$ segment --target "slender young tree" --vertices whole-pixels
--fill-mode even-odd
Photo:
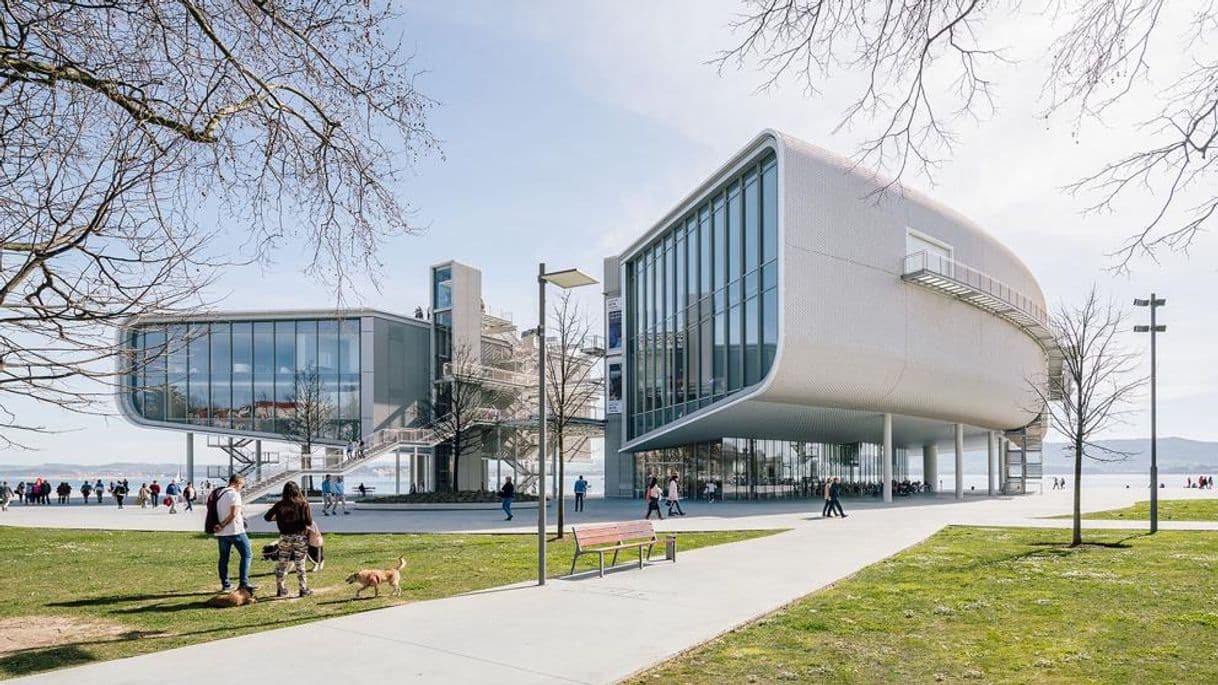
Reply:
[[[484,428],[498,414],[489,405],[493,400],[493,392],[486,381],[481,361],[468,346],[460,346],[455,350],[446,375],[435,387],[435,399],[427,411],[431,419],[429,424],[437,436],[450,450],[451,486],[453,493],[460,490],[459,477],[461,458],[468,453],[475,452],[480,449],[484,441]]]
[[[302,468],[312,468],[312,450],[316,440],[321,436],[336,414],[336,407],[327,399],[320,376],[316,366],[311,366],[306,369],[295,371],[293,389],[288,401],[294,408],[282,433],[286,440],[300,446]]]
[[[553,333],[554,342],[546,349],[547,410],[550,427],[554,437],[557,457],[557,538],[564,538],[565,500],[565,463],[567,459],[568,440],[574,420],[578,418],[588,418],[594,401],[600,394],[602,384],[597,372],[600,367],[599,358],[585,352],[593,341],[589,318],[569,291],[563,291],[551,312],[547,333]]]
[[[1073,458],[1074,472],[1072,547],[1082,544],[1081,523],[1081,498],[1083,459],[1087,458],[1099,461],[1120,461],[1130,457],[1131,453],[1110,448],[1097,443],[1093,438],[1123,419],[1145,379],[1138,375],[1138,358],[1121,346],[1121,335],[1128,333],[1124,312],[1110,300],[1103,300],[1093,285],[1082,302],[1075,306],[1062,305],[1051,317],[1050,326],[1063,351],[1063,375],[1060,399],[1052,399],[1049,389],[1052,379],[1036,379],[1030,384],[1039,402],[1047,410],[1050,427],[1067,439],[1069,455]]]
[[[1123,242],[1116,255],[1119,268],[1127,268],[1135,257],[1150,256],[1163,247],[1186,249],[1218,214],[1218,88],[1218,62],[1211,58],[1175,60],[1178,55],[1209,55],[1216,44],[1218,4],[1157,0],[997,0],[742,0],[743,10],[730,23],[739,39],[711,60],[720,68],[753,66],[764,73],[762,88],[775,87],[788,78],[814,98],[839,75],[858,77],[845,85],[851,94],[837,129],[861,130],[865,137],[856,154],[859,162],[892,174],[895,180],[910,171],[931,176],[960,139],[960,129],[995,116],[999,69],[1010,64],[1009,33],[998,22],[1041,16],[1051,19],[1050,29],[1017,34],[1046,60],[1026,64],[1027,69],[1042,69],[1044,119],[1067,122],[1075,135],[1110,136],[1118,124],[1149,137],[1134,150],[1113,152],[1113,157],[1066,190],[1093,196],[1088,211],[1104,210],[1124,196],[1154,198],[1141,226]],[[1152,62],[1157,69],[1153,83],[1148,79]]]
[[[232,0],[118,0],[102,2],[21,1],[0,3],[0,441],[12,441],[13,429],[40,429],[21,420],[7,402],[31,399],[71,411],[107,413],[109,397],[121,379],[145,360],[126,353],[115,364],[115,328],[130,317],[196,310],[207,302],[200,292],[224,265],[262,259],[279,246],[307,245],[307,272],[343,293],[355,274],[376,273],[378,249],[386,238],[415,231],[410,209],[393,186],[395,178],[436,146],[425,121],[431,102],[414,87],[415,70],[397,42],[397,17],[381,4],[351,0]]]

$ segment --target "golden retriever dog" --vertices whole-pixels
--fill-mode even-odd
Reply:
[[[212,597],[205,602],[205,606],[213,608],[226,608],[237,607],[256,603],[256,599],[248,589],[242,587],[226,593],[222,593]]]
[[[356,591],[355,598],[360,597],[361,592],[371,586],[374,590],[375,596],[379,596],[379,585],[387,583],[393,588],[392,595],[397,596],[401,594],[400,585],[400,573],[407,563],[404,557],[399,557],[399,562],[396,568],[380,570],[361,570],[351,574],[346,579],[347,584],[360,583],[360,588]]]

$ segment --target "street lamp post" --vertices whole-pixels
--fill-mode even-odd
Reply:
[[[1166,326],[1156,324],[1157,307],[1165,306],[1166,302],[1165,298],[1157,298],[1153,292],[1149,299],[1134,299],[1134,306],[1150,308],[1150,325],[1136,325],[1133,331],[1150,334],[1150,346],[1151,368],[1150,378],[1151,396],[1150,422],[1151,430],[1150,452],[1151,456],[1150,471],[1151,484],[1150,503],[1150,534],[1158,531],[1158,493],[1159,485],[1157,469],[1156,384],[1156,337],[1157,333],[1166,331]]]
[[[539,263],[538,275],[539,317],[536,335],[538,350],[538,530],[538,585],[544,585],[546,580],[546,492],[545,469],[546,445],[546,356],[545,333],[546,309],[546,285],[551,284],[566,289],[595,284],[597,280],[575,269],[569,269],[547,273],[545,263]]]

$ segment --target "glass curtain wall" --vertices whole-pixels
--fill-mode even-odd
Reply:
[[[665,483],[672,474],[679,475],[684,498],[701,497],[707,482],[714,481],[718,498],[730,500],[809,497],[820,497],[825,479],[841,477],[844,492],[853,495],[879,495],[882,487],[882,445],[867,443],[840,445],[808,442],[738,438],[727,438],[723,440],[635,453],[635,492],[641,492],[653,476]],[[893,477],[897,484],[908,481],[908,454],[906,448],[895,448]]]
[[[332,417],[317,438],[346,441],[360,437],[360,332],[358,319],[192,322],[144,325],[130,331],[128,339],[137,366],[128,378],[133,406],[138,414],[148,420],[276,435],[287,433],[289,420],[294,416],[296,372],[316,369],[320,381],[322,398],[332,409]]]
[[[744,166],[626,263],[626,361],[631,385],[626,396],[629,434],[632,439],[761,381],[771,366],[777,345],[778,224],[777,163],[774,152],[766,150]]]

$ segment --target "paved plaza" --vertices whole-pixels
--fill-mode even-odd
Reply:
[[[531,683],[611,683],[633,674],[836,581],[920,541],[951,524],[1068,526],[1070,521],[1039,518],[1069,512],[1071,493],[1059,491],[1025,497],[911,498],[886,506],[873,500],[846,500],[848,519],[821,519],[817,501],[688,504],[686,517],[662,521],[661,530],[790,529],[779,535],[680,553],[678,563],[655,562],[642,570],[627,566],[600,579],[593,574],[551,581],[544,587],[523,584],[330,619],[304,625],[17,679],[23,683],[162,683],[170,672],[174,682],[203,682],[211,679],[198,664],[229,663],[246,683],[281,678],[284,661],[306,654],[311,679],[348,681],[356,671],[360,682],[393,681]],[[519,516],[510,526],[490,511],[402,512],[359,512],[320,522],[330,531],[375,532],[402,531],[527,532],[534,520]],[[91,507],[15,507],[0,522],[11,525],[197,530],[203,513],[170,516],[164,511]],[[571,514],[570,523],[639,517],[638,502],[591,500],[586,514]],[[1083,492],[1086,510],[1123,507],[1147,496],[1145,491],[1110,488]],[[1088,527],[1145,528],[1144,522],[1094,521]],[[1164,491],[1165,498],[1214,497],[1212,491]],[[1162,528],[1216,528],[1212,525],[1164,522]]]

